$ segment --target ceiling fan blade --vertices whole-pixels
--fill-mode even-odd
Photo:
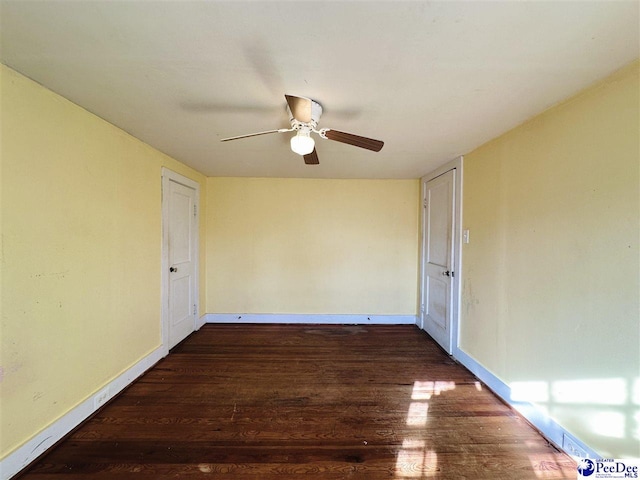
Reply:
[[[221,142],[223,142],[240,139],[268,134],[275,133],[281,133],[291,131],[291,129],[275,129],[277,130],[272,130],[260,132],[249,134],[231,137],[221,139]]]
[[[316,149],[314,147],[314,150],[309,154],[303,156],[305,164],[310,165],[318,165],[319,161]]]
[[[311,99],[303,97],[299,97],[285,94],[285,97],[290,110],[294,118],[300,122],[305,123],[311,122],[312,118],[311,116],[312,112],[312,103]]]
[[[379,140],[373,139],[352,134],[331,129],[323,129],[326,138],[332,140],[348,144],[373,151],[378,152],[382,149],[384,142]]]
[[[266,115],[270,114],[274,116],[282,113],[281,105],[275,106],[270,106],[264,105],[260,106],[252,105],[243,105],[227,103],[223,103],[203,101],[194,101],[190,102],[182,102],[179,106],[184,110],[191,113],[204,114],[210,113],[239,114],[237,115],[246,114]]]

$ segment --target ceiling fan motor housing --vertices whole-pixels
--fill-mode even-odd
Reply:
[[[323,111],[322,106],[318,103],[312,100],[311,103],[312,101],[311,107],[312,105],[311,113],[312,123],[314,123],[316,127],[317,125],[318,124]]]
[[[306,127],[312,130],[316,129],[323,112],[322,106],[317,102],[311,99],[307,99],[311,102],[311,115],[310,113],[311,120],[308,122],[303,122],[295,118],[290,109],[287,104],[287,110],[292,128],[296,130]],[[305,98],[304,96],[299,98]]]

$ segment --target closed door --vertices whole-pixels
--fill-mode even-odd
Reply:
[[[421,327],[450,354],[452,350],[452,286],[455,273],[452,268],[453,264],[453,257],[455,178],[455,170],[451,170],[429,181],[423,182],[423,241],[422,250],[423,266],[421,292]]]
[[[196,267],[197,231],[196,190],[170,179],[166,184],[168,192],[168,213],[166,234],[168,238],[167,246],[168,268],[168,337],[169,349],[174,346],[195,330],[196,311],[197,307],[196,296]]]

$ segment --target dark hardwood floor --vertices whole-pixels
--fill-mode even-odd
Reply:
[[[557,451],[522,418],[493,395],[464,368],[450,360],[424,333],[412,326],[222,325],[207,325],[175,348],[168,356],[20,476],[20,480],[83,479],[229,479],[250,480],[293,479],[471,479],[475,480],[576,479],[576,468],[571,458]]]

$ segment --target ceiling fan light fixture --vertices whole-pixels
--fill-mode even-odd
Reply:
[[[315,141],[310,135],[310,131],[298,130],[296,135],[292,137],[290,143],[292,151],[297,154],[302,155],[307,155],[314,151],[315,145]]]
[[[291,128],[284,128],[225,138],[221,139],[223,142],[274,133],[297,132],[290,140],[291,149],[295,153],[302,156],[306,165],[319,165],[318,155],[315,148],[315,142],[311,135],[312,131],[322,138],[377,152],[385,145],[383,141],[360,136],[328,128],[317,129],[318,123],[322,114],[322,108],[319,103],[309,98],[290,95],[285,95]]]

